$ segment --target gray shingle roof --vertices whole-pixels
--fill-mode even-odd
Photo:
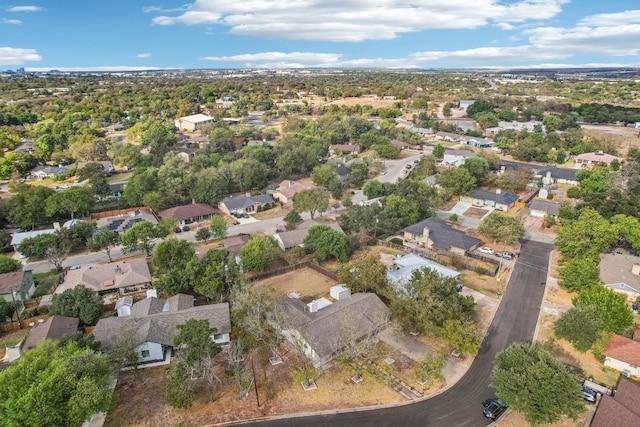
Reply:
[[[344,232],[338,223],[334,222],[320,222],[312,220],[308,220],[298,225],[296,229],[282,232],[274,234],[274,237],[282,242],[284,251],[285,250],[301,245],[308,234],[310,228],[317,225],[323,225],[328,226],[344,235]]]
[[[31,329],[24,343],[23,348],[25,351],[35,348],[39,342],[46,339],[55,340],[59,340],[78,331],[79,319],[77,318],[62,316],[54,316],[49,317],[43,324],[38,325]]]
[[[474,190],[472,194],[472,198],[483,200],[488,200],[492,201],[509,206],[518,200],[519,196],[515,194],[504,192],[499,194],[494,192],[490,192],[481,190]]]
[[[95,338],[107,347],[117,344],[123,331],[135,334],[137,343],[152,342],[168,346],[173,346],[173,338],[178,332],[177,326],[183,324],[189,319],[208,320],[210,327],[216,328],[217,333],[229,333],[231,329],[228,303],[206,305],[193,307],[193,296],[179,294],[165,301],[154,297],[148,298],[133,305],[131,315],[123,317],[110,317],[99,320],[93,332]],[[139,310],[136,306],[142,303],[143,309]]]
[[[551,202],[539,199],[535,199],[530,203],[529,208],[531,210],[537,210],[546,212],[551,213],[555,216],[559,215],[560,204],[556,202]]]
[[[306,341],[318,355],[321,358],[332,354],[342,348],[341,343],[345,335],[344,331],[345,325],[354,325],[354,329],[349,331],[348,336],[357,339],[372,334],[386,321],[388,309],[378,296],[372,293],[355,293],[347,299],[340,300],[315,312],[304,311],[306,306],[300,299],[286,298],[280,302],[284,316],[292,327],[302,334]]]
[[[563,168],[559,168],[551,167],[543,169],[536,173],[536,177],[546,177],[547,172],[551,172],[551,177],[554,179],[559,179],[571,181],[578,181],[576,175],[577,169]]]
[[[262,194],[263,195],[251,196],[244,196],[226,197],[220,202],[223,204],[230,210],[243,209],[247,207],[252,206],[256,203],[262,204],[273,203],[274,201],[270,195]]]
[[[429,231],[429,238],[433,243],[433,248],[444,250],[448,250],[452,247],[468,250],[479,244],[481,240],[468,235],[462,231],[452,228],[443,220],[436,218],[428,218],[418,223],[405,228],[404,230],[415,235],[422,235],[426,227]]]

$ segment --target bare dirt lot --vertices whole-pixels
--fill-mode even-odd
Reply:
[[[370,105],[375,108],[379,108],[392,107],[396,100],[384,100],[371,98],[357,97],[351,97],[347,98],[341,99],[329,102],[324,105],[331,105],[331,104],[340,106],[343,105],[351,106],[358,105]]]
[[[328,296],[330,287],[336,285],[337,282],[309,268],[306,268],[273,277],[255,283],[271,288],[277,297],[283,297],[293,292],[298,292],[306,301],[307,297],[310,300],[322,296]]]
[[[479,219],[483,217],[486,215],[488,211],[484,209],[474,207],[470,207],[463,213],[463,217],[464,216],[472,218]]]

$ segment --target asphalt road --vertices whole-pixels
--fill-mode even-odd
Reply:
[[[341,427],[362,426],[377,426],[404,427],[423,426],[462,427],[485,426],[490,423],[482,414],[482,401],[495,395],[489,387],[490,375],[496,354],[514,342],[530,342],[533,338],[543,297],[547,274],[549,255],[553,247],[549,244],[530,241],[524,241],[513,271],[505,294],[478,354],[469,370],[461,380],[445,392],[432,398],[411,404],[388,408],[290,418],[285,418],[249,423],[264,426],[337,426]]]

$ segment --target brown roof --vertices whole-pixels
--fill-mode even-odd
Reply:
[[[143,258],[134,258],[126,261],[120,261],[96,266],[84,267],[78,270],[73,270],[68,272],[65,278],[65,288],[73,288],[81,284],[96,291],[101,291],[138,285],[142,285],[150,283],[152,279],[146,260]]]
[[[629,339],[616,334],[612,334],[609,346],[602,352],[603,355],[635,366],[640,366],[640,342]]]
[[[330,147],[331,151],[338,149],[343,152],[359,153],[362,149],[361,145],[357,144],[335,144]]]
[[[172,217],[180,221],[196,218],[202,216],[211,215],[219,211],[207,204],[203,203],[192,203],[187,205],[176,206],[162,210],[157,214],[161,218]]]
[[[39,342],[46,339],[57,340],[74,333],[78,330],[79,322],[78,318],[54,315],[46,320],[43,324],[38,325],[31,329],[23,345],[23,350],[29,350],[35,348]]]
[[[12,292],[21,292],[21,286],[25,272],[21,271],[19,272],[12,272],[8,273],[0,274],[0,294],[8,294]]]
[[[288,199],[292,198],[296,194],[301,191],[314,188],[314,185],[311,184],[288,180],[283,180],[280,184],[276,192],[281,194]]]
[[[230,254],[235,256],[239,254],[242,247],[250,240],[251,236],[249,235],[240,235],[238,236],[230,237],[223,240],[222,243],[225,250],[229,251]]]
[[[410,146],[412,144],[409,144],[409,143],[397,140],[396,141],[395,139],[390,141],[390,144],[399,148],[405,148]]]
[[[619,384],[614,397],[606,395],[602,397],[591,424],[591,427],[630,426],[636,426],[640,425],[640,385],[622,377]]]

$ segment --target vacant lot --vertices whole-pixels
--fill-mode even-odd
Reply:
[[[329,288],[337,284],[337,282],[309,268],[304,268],[299,270],[276,276],[257,282],[259,285],[271,288],[277,297],[283,297],[293,292],[297,292],[302,296],[305,301],[309,298],[309,301],[316,298],[329,295]]]
[[[464,216],[472,218],[479,219],[485,216],[488,212],[488,210],[475,207],[470,207],[463,213],[463,217]]]

